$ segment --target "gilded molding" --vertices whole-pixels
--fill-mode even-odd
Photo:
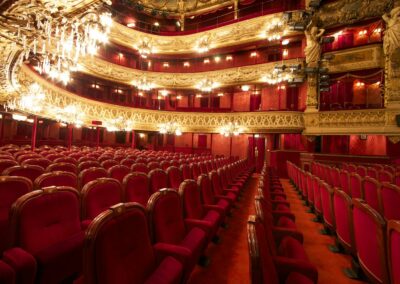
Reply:
[[[324,67],[328,67],[330,73],[337,73],[349,71],[353,71],[385,67],[383,49],[381,44],[374,44],[370,45],[352,48],[344,50],[335,51],[326,53],[327,54],[334,54],[334,59],[328,62],[324,63]]]
[[[218,133],[220,128],[230,122],[236,122],[243,127],[245,133],[295,132],[300,133],[304,127],[302,112],[246,112],[224,113],[203,113],[183,112],[161,111],[140,109],[120,106],[99,102],[81,97],[64,90],[47,81],[35,73],[24,64],[19,73],[19,80],[22,93],[34,80],[40,85],[46,95],[46,102],[51,108],[45,108],[43,113],[36,113],[39,115],[51,118],[55,118],[54,109],[63,108],[68,105],[75,105],[80,112],[85,114],[84,121],[88,126],[92,121],[101,119],[104,122],[120,117],[125,121],[134,121],[134,128],[140,130],[157,131],[159,124],[165,123],[173,121],[180,125],[183,132],[201,132]]]
[[[129,28],[114,21],[109,36],[110,41],[128,48],[132,48],[136,44],[143,41],[150,42],[155,54],[184,54],[196,52],[195,49],[198,39],[209,38],[211,45],[211,49],[237,45],[262,40],[261,33],[266,30],[266,27],[270,24],[271,20],[277,18],[282,20],[283,12],[274,14],[258,17],[242,21],[210,30],[193,34],[174,36],[163,36],[150,34]],[[287,35],[300,35],[304,32],[289,31]]]
[[[367,110],[335,111],[326,111],[311,113],[305,113],[304,116],[305,129],[303,132],[304,135],[333,135],[366,134],[398,135],[400,134],[400,129],[396,123],[396,115],[400,113],[400,109],[381,109]]]
[[[324,5],[317,11],[316,16],[317,22],[319,27],[328,28],[339,26],[343,26],[350,25],[354,23],[374,18],[381,18],[382,15],[387,12],[390,11],[393,6],[393,0],[341,0],[328,3]]]
[[[129,85],[133,80],[137,80],[144,77],[160,88],[193,88],[199,82],[205,78],[209,78],[223,86],[235,85],[243,83],[261,82],[261,77],[271,73],[275,65],[283,63],[287,65],[296,64],[302,64],[303,60],[294,59],[276,62],[238,67],[206,72],[186,73],[177,73],[155,72],[144,71],[126,67],[103,60],[96,57],[97,58],[89,58],[81,62],[81,71],[85,73],[93,75],[100,78]]]

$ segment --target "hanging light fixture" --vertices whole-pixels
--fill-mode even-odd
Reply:
[[[156,85],[148,81],[146,77],[144,77],[132,82],[132,85],[136,86],[139,90],[148,91],[154,88],[155,86]]]
[[[12,98],[13,99],[8,100],[6,104],[6,108],[8,108],[12,110],[17,109],[30,112],[36,113],[40,112],[43,108],[45,101],[46,97],[40,85],[36,83],[32,83],[29,87],[26,93],[21,94],[21,96]]]
[[[161,124],[159,126],[159,133],[164,134],[173,134],[177,136],[183,135],[182,134],[182,132],[178,124],[174,122],[167,122],[169,123]]]
[[[217,88],[220,84],[211,80],[212,79],[205,79],[201,81],[200,81],[195,87],[200,90],[204,92],[210,92],[215,88]]]
[[[265,29],[260,35],[263,38],[267,38],[269,42],[270,41],[280,40],[287,32],[284,23],[281,19],[275,18],[269,22]]]
[[[152,47],[149,40],[143,40],[137,45],[133,47],[136,49],[137,49],[142,58],[147,58],[153,52]]]
[[[133,130],[134,124],[134,122],[130,120],[127,120],[122,117],[118,117],[118,118],[113,119],[105,122],[104,125],[106,128],[108,132],[123,131],[123,130],[128,132]]]
[[[237,122],[231,123],[233,122],[229,122],[229,124],[224,126],[220,129],[220,134],[226,137],[234,136],[238,136],[239,135],[243,132],[243,128],[239,126]]]

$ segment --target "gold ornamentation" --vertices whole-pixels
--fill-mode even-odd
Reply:
[[[400,142],[400,136],[388,136],[389,139],[391,143],[396,144]]]
[[[141,78],[145,78],[159,88],[194,88],[198,83],[206,78],[212,78],[214,82],[218,82],[222,86],[237,85],[243,83],[260,82],[265,75],[272,73],[275,66],[278,62],[272,62],[263,64],[252,65],[207,72],[187,73],[177,73],[155,72],[143,71],[114,64],[99,58],[90,58],[82,61],[82,72],[90,74],[104,79],[130,85],[132,81],[137,81]],[[295,59],[279,62],[287,66],[304,63]]]
[[[317,26],[313,25],[313,24],[312,20],[305,31],[306,41],[305,56],[306,54],[306,62],[309,67],[317,67],[318,62],[320,59],[321,54],[321,50],[320,39],[323,34],[326,31],[323,29],[319,29]]]

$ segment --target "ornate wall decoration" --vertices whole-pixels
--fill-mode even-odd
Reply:
[[[343,72],[377,68],[384,68],[384,59],[382,46],[383,45],[379,44],[357,47],[344,50],[331,52],[326,54],[333,54],[334,56],[333,60],[329,61],[330,62],[324,64],[324,67],[328,67],[330,73],[338,73]]]
[[[231,0],[185,0],[185,8],[186,12],[192,12],[191,14],[197,13],[203,10],[216,9],[219,7],[231,5],[233,4]],[[170,14],[174,15],[179,12],[180,8],[179,6],[180,0],[142,0],[137,2],[145,7],[145,8],[150,10],[153,9],[164,11],[166,11]],[[135,3],[136,1],[129,0]]]
[[[400,135],[400,128],[397,126],[395,116],[400,113],[400,109],[395,110],[383,109],[377,109],[375,110],[368,110],[336,111],[329,111],[314,113],[304,113],[305,130],[302,134],[309,135],[328,135],[369,134]]]
[[[188,35],[174,36],[161,36],[146,33],[132,29],[118,23],[114,22],[110,34],[110,41],[129,48],[132,48],[136,43],[146,39],[152,43],[155,53],[166,54],[191,53],[195,51],[196,44],[199,38],[207,37],[210,38],[211,44],[210,48],[217,48],[242,44],[244,43],[257,41],[261,39],[260,35],[274,18],[282,19],[282,13],[275,14],[258,17],[217,28],[207,31]],[[300,35],[302,32],[289,31],[287,35]]]
[[[286,65],[297,64],[302,64],[304,61],[295,59],[269,63],[245,66],[214,71],[191,73],[177,73],[155,72],[143,71],[114,64],[98,58],[91,58],[82,62],[82,67],[81,71],[101,78],[129,85],[133,81],[137,80],[144,77],[160,88],[192,88],[205,78],[212,78],[214,82],[218,82],[222,86],[235,85],[243,83],[259,82],[262,76],[271,73],[275,65],[282,63]]]
[[[198,113],[158,111],[132,108],[103,103],[83,98],[62,89],[52,84],[39,76],[26,66],[23,66],[18,78],[21,85],[21,91],[27,88],[34,80],[38,83],[46,94],[46,98],[49,108],[44,108],[43,112],[36,114],[46,117],[55,118],[54,110],[64,108],[69,105],[74,105],[80,112],[84,113],[84,120],[85,124],[89,124],[94,120],[109,121],[120,117],[126,121],[134,121],[134,125],[135,129],[141,130],[158,131],[158,125],[172,121],[180,125],[183,132],[208,132],[215,133],[219,131],[219,128],[230,122],[234,121],[244,127],[244,132],[252,133],[265,132],[301,132],[304,127],[302,112],[256,112],[214,113]]]
[[[389,11],[393,6],[393,0],[341,0],[328,3],[322,6],[318,11],[316,15],[318,26],[321,26],[325,28],[329,28],[337,26],[343,26],[348,25],[365,20],[373,18],[379,18],[385,13]]]

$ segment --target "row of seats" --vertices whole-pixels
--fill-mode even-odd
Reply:
[[[302,233],[298,231],[295,222],[295,217],[290,210],[290,206],[278,177],[273,173],[272,169],[265,164],[262,170],[257,194],[255,201],[255,205],[256,215],[249,217],[248,226],[248,240],[250,260],[250,265],[251,283],[257,284],[260,283],[297,283],[318,283],[318,273],[315,266],[311,264],[305,251],[302,245],[303,241],[303,237]]]
[[[324,180],[329,175],[317,170],[314,174],[304,171],[289,161],[287,167],[289,177],[307,203],[324,225],[335,237],[338,245],[338,249],[348,253],[353,257],[352,268],[347,270],[348,274],[353,277],[365,277],[375,283],[400,283],[400,223],[398,205],[400,194],[399,187],[386,183],[381,183],[369,177],[361,178],[361,190],[350,182],[346,191],[342,184],[332,184],[332,180]],[[318,164],[311,168],[317,169]],[[354,173],[350,176],[360,176]]]
[[[79,192],[68,186],[52,186],[29,192],[21,196],[13,187],[7,186],[13,193],[15,202],[8,202],[8,206],[12,205],[10,220],[5,226],[8,232],[0,266],[1,283],[33,283],[35,278],[37,283],[58,283],[75,279],[82,271],[83,258],[84,283],[136,283],[136,279],[148,279],[149,283],[178,283],[185,280],[210,241],[215,238],[219,227],[239,196],[249,175],[247,161],[238,161],[207,174],[201,174],[196,182],[192,180],[184,180],[177,189],[163,189],[156,191],[141,205],[137,203],[119,203],[136,200],[121,200],[121,182],[111,178],[101,178],[90,182]],[[96,225],[109,210],[116,216],[123,212],[131,212],[132,208],[136,217],[141,214],[146,216],[146,224],[150,229],[150,234],[146,236],[147,229],[141,230],[143,234],[134,238],[128,237],[121,233],[128,230],[130,234],[137,234],[144,225],[127,228],[110,221],[115,231],[108,233],[100,238],[104,245],[102,250],[89,245],[98,231]],[[150,241],[149,262],[145,261],[147,254],[139,254],[140,242],[144,237],[144,244]],[[99,277],[90,282],[94,272],[89,275],[87,268],[92,265],[100,265],[96,271]],[[137,269],[133,269],[129,259],[137,259]],[[144,174],[136,173],[145,179],[150,177]],[[143,223],[143,218],[132,222]],[[163,170],[155,170],[166,176]],[[104,241],[108,238],[114,238],[114,241]],[[159,271],[153,275],[150,271],[154,270]],[[97,254],[89,256],[89,251]],[[14,177],[2,177],[6,180]],[[138,184],[132,184],[133,190]],[[26,184],[33,185],[24,179]],[[120,266],[115,264],[125,262]]]

